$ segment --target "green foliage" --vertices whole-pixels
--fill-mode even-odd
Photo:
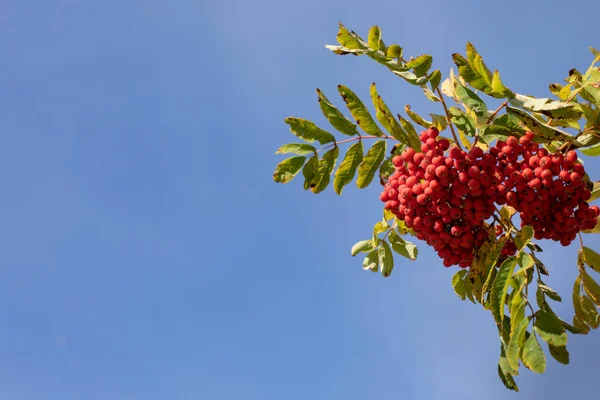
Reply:
[[[375,173],[380,166],[385,156],[386,148],[386,141],[381,140],[376,142],[369,150],[358,167],[358,175],[356,183],[359,188],[365,188],[370,184],[374,177]]]
[[[359,141],[352,145],[347,151],[335,174],[333,187],[338,195],[342,195],[343,187],[351,182],[354,178],[356,170],[363,160],[363,145],[362,141]]]
[[[339,195],[356,178],[356,186],[362,190],[375,181],[384,185],[395,169],[391,159],[408,147],[421,153],[421,144],[417,128],[437,127],[453,143],[466,150],[476,146],[486,150],[497,140],[505,141],[508,136],[521,137],[527,131],[534,132],[534,141],[550,152],[576,150],[589,157],[600,156],[600,52],[591,48],[594,60],[584,73],[573,68],[563,83],[554,83],[548,86],[553,99],[521,94],[509,89],[501,79],[499,71],[490,69],[472,43],[467,43],[464,55],[456,53],[451,56],[456,66],[445,80],[439,69],[434,69],[432,56],[428,54],[408,58],[399,44],[385,46],[379,26],[370,27],[366,40],[340,23],[336,45],[325,46],[336,54],[362,56],[373,60],[410,84],[419,87],[426,98],[435,103],[437,111],[418,114],[407,105],[403,116],[392,111],[381,98],[374,82],[369,89],[375,114],[371,112],[357,94],[344,85],[339,85],[338,90],[352,118],[347,117],[317,88],[319,106],[327,122],[345,137],[342,141],[310,120],[294,117],[284,119],[293,135],[307,143],[286,143],[275,152],[294,155],[278,163],[272,176],[275,182],[288,183],[302,170],[304,189],[319,193],[325,190],[333,176],[333,191]],[[534,233],[532,226],[515,227],[512,218],[515,210],[504,205],[484,226],[489,238],[474,251],[474,261],[468,268],[458,270],[452,278],[452,287],[461,300],[480,304],[491,313],[497,325],[501,343],[498,375],[508,389],[519,391],[514,378],[519,375],[520,364],[537,373],[546,371],[546,356],[539,340],[546,342],[549,354],[559,363],[567,365],[571,359],[566,347],[569,334],[585,334],[600,327],[600,285],[588,271],[600,272],[600,254],[582,244],[577,259],[578,276],[575,280],[571,297],[574,313],[572,325],[561,319],[551,308],[552,301],[560,302],[564,299],[540,278],[551,270],[540,261],[542,248],[533,241]],[[363,268],[389,277],[394,267],[394,253],[413,262],[418,257],[417,246],[404,237],[417,234],[390,211],[384,210],[383,219],[374,225],[371,239],[359,241],[351,249],[351,256],[363,255]],[[591,201],[600,198],[600,182],[592,182],[587,173],[584,178],[592,193]],[[510,239],[516,246],[516,255],[508,257],[501,251]],[[496,238],[493,226],[497,223],[503,226],[505,233]],[[600,233],[600,217],[597,226],[583,233]],[[501,105],[488,105],[489,98],[500,99]],[[336,163],[341,151],[344,155],[336,171]],[[447,104],[451,98],[457,105]]]

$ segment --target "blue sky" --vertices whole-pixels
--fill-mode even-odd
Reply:
[[[600,47],[596,30],[599,5],[594,1],[549,2],[507,1],[501,3],[431,1],[425,4],[382,1],[378,5],[354,1],[272,1],[108,0],[101,2],[69,0],[6,0],[0,9],[0,135],[0,181],[3,189],[0,204],[0,398],[14,400],[129,399],[334,399],[395,398],[500,399],[516,397],[501,386],[496,373],[499,345],[491,315],[476,306],[460,302],[450,287],[451,274],[423,245],[418,263],[398,262],[391,279],[365,272],[348,251],[354,242],[366,238],[381,212],[377,186],[363,191],[349,187],[340,199],[330,190],[317,196],[302,191],[300,181],[283,186],[271,182],[277,146],[293,140],[282,118],[292,115],[311,119],[326,127],[313,90],[319,86],[334,102],[337,83],[344,83],[365,99],[372,81],[391,108],[401,111],[406,103],[419,113],[439,112],[419,92],[368,59],[334,56],[322,47],[335,41],[338,19],[359,33],[378,23],[387,43],[400,43],[408,54],[432,53],[436,66],[446,73],[451,65],[450,53],[463,51],[468,39],[475,44],[490,67],[500,69],[505,84],[523,93],[546,97],[548,83],[560,81],[570,68],[586,69],[592,57],[586,46]],[[550,360],[547,373],[540,376],[525,370],[518,380],[524,399],[589,396],[596,392],[600,336],[570,337],[571,365],[567,368]],[[548,246],[543,258],[552,274],[547,283],[568,298],[576,272],[576,249]],[[570,319],[570,303],[554,307]],[[591,176],[600,174],[600,167],[587,163]],[[600,248],[598,239],[586,237],[586,244]]]

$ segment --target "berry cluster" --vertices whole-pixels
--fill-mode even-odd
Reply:
[[[566,247],[573,241],[580,230],[594,228],[600,209],[596,206],[589,206],[588,201],[591,197],[591,191],[585,187],[584,178],[585,173],[584,166],[576,162],[578,157],[575,151],[568,151],[565,156],[559,152],[552,154],[532,141],[534,136],[530,131],[519,139],[512,136],[508,137],[506,142],[498,141],[495,147],[490,149],[490,153],[497,157],[507,179],[497,187],[498,197],[498,204],[507,204],[520,212],[521,226],[528,225],[533,227],[536,239],[551,239]]]
[[[416,153],[413,148],[408,148],[400,155],[394,156],[392,160],[396,170],[390,177],[379,199],[385,202],[385,207],[392,212],[409,227],[413,229],[419,239],[424,240],[435,249],[444,262],[444,266],[458,265],[462,267],[470,266],[473,259],[473,249],[479,247],[487,237],[487,231],[484,227],[485,220],[489,219],[495,210],[496,196],[496,187],[504,178],[498,172],[497,159],[490,154],[485,154],[481,148],[474,147],[467,153],[454,146],[450,148],[448,140],[444,139],[438,140],[439,131],[433,127],[420,134],[422,152]],[[449,148],[448,155],[443,154]]]
[[[531,225],[534,229],[536,239],[553,239],[565,246],[569,244],[580,230],[593,228],[600,211],[598,207],[587,204],[592,193],[583,185],[584,167],[576,162],[576,152],[568,152],[564,157],[559,153],[550,155],[547,150],[532,142],[533,134],[529,132],[519,139],[511,136],[505,142],[501,141],[486,154],[480,147],[473,147],[467,152],[449,144],[448,140],[439,137],[439,131],[434,127],[420,133],[421,153],[407,147],[401,155],[393,156],[392,161],[396,170],[389,178],[380,197],[387,208],[414,231],[417,237],[431,245],[442,259],[445,266],[458,265],[463,268],[471,265],[475,252],[488,237],[486,220],[490,219],[497,205],[507,204],[520,212],[521,225]],[[502,251],[503,257],[515,254],[516,246],[509,240]],[[502,235],[502,228],[496,225],[496,235]]]

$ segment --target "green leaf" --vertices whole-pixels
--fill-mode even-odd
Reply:
[[[346,118],[324,95],[321,90],[317,89],[320,107],[323,113],[326,118],[335,129],[344,134],[352,136],[358,134],[357,130],[356,125]]]
[[[364,47],[356,37],[340,22],[339,25],[339,30],[337,34],[337,40],[340,45],[346,47],[350,49],[360,49]]]
[[[540,337],[550,345],[557,346],[566,346],[568,337],[559,319],[555,315],[543,310],[539,310],[536,314],[535,325],[534,323],[535,330]]]
[[[493,75],[491,84],[492,90],[494,97],[499,98],[510,97],[514,96],[511,90],[504,86],[500,78],[499,70],[496,70]]]
[[[584,154],[588,156],[596,156],[600,155],[600,143],[591,147],[585,148],[581,148],[580,151]]]
[[[565,365],[569,364],[569,353],[566,348],[565,346],[555,346],[549,345],[549,351],[553,358],[557,360],[560,363]]]
[[[581,298],[581,303],[584,315],[585,321],[588,325],[590,325],[593,329],[597,329],[600,325],[600,318],[595,306],[592,300],[588,296],[584,295]]]
[[[431,127],[433,123],[429,121],[424,120],[423,118],[416,113],[411,110],[410,105],[405,105],[405,110],[410,119],[417,124],[426,128],[427,128]]]
[[[479,74],[483,79],[487,85],[489,87],[492,83],[492,74],[483,61],[482,57],[478,54],[476,54],[472,62],[472,65]]]
[[[381,46],[381,32],[379,27],[377,26],[372,26],[369,31],[368,36],[368,45],[371,50],[379,50]]]
[[[481,98],[470,89],[464,86],[457,82],[457,84],[455,88],[455,92],[459,99],[466,107],[474,112],[479,117],[487,117],[488,113],[488,110],[486,105]]]
[[[403,51],[402,47],[396,44],[393,44],[388,47],[387,52],[387,57],[390,58],[398,58],[398,59],[402,57]]]
[[[355,244],[351,249],[351,254],[354,258],[358,253],[363,252],[369,252],[374,249],[373,248],[373,241],[371,240],[364,240]]]
[[[326,152],[321,160],[319,160],[318,170],[317,174],[315,178],[311,183],[311,188],[312,192],[316,194],[322,192],[328,185],[330,181],[330,177],[332,173],[335,166],[336,161],[339,154],[339,147],[335,146]]]
[[[410,242],[405,240],[401,237],[394,231],[391,231],[388,237],[393,250],[397,253],[412,261],[416,260],[418,255],[418,251],[417,246]]]
[[[590,296],[594,303],[600,307],[600,285],[584,270],[580,271],[586,293]]]
[[[466,135],[471,137],[475,136],[476,131],[475,126],[475,121],[469,116],[457,107],[453,106],[449,108],[449,113],[451,116],[451,120],[454,125],[461,131],[465,133]]]
[[[296,156],[284,160],[277,165],[273,177],[274,181],[280,183],[284,184],[290,182],[301,169],[307,157],[301,156]]]
[[[600,272],[600,254],[589,248],[584,246],[583,249],[585,259],[585,263],[597,272]]]
[[[518,250],[520,250],[524,248],[529,242],[533,237],[534,233],[533,229],[531,226],[527,225],[521,228],[521,230],[513,239]]]
[[[508,258],[502,263],[492,287],[491,296],[491,310],[498,325],[501,324],[504,318],[504,309],[509,283],[509,279],[512,275],[516,264],[516,258],[513,256]]]
[[[386,148],[386,144],[385,140],[379,140],[370,148],[358,168],[357,187],[361,189],[367,187],[372,181],[377,170],[385,157]]]
[[[507,356],[508,361],[511,368],[516,371],[519,369],[519,357],[522,349],[525,343],[525,335],[529,322],[528,318],[523,317],[515,323],[515,327],[511,334],[510,340],[508,345]],[[514,320],[511,318],[511,326]]]
[[[511,99],[511,104],[529,111],[540,113],[550,118],[567,120],[570,119],[578,119],[582,116],[583,111],[577,103],[557,101],[547,98],[537,98],[520,94],[516,94],[514,99]]]
[[[289,143],[283,145],[277,150],[275,154],[290,154],[305,155],[316,152],[316,149],[312,146],[308,144]]]
[[[452,281],[452,285],[455,292],[459,297],[463,302],[466,298],[466,290],[465,283],[463,279],[466,274],[466,270],[460,270],[453,276]]]
[[[417,78],[425,75],[430,68],[432,64],[432,56],[427,54],[418,56],[418,57],[406,63],[406,67],[413,69],[414,72]]]
[[[507,389],[512,390],[516,392],[518,392],[518,387],[512,376],[509,373],[505,374],[502,370],[502,369],[499,362],[498,369],[498,373],[501,380],[504,385]]]
[[[359,126],[368,134],[376,136],[384,136],[384,134],[377,125],[369,112],[357,95],[348,88],[342,85],[338,85],[338,89],[349,110]]]
[[[575,279],[572,295],[572,299],[575,312],[574,323],[575,327],[582,330],[587,333],[589,330],[586,320],[586,315],[582,305],[581,294],[580,296],[581,282],[581,276],[579,276]]]
[[[382,267],[381,268],[381,272],[384,277],[389,277],[392,271],[394,266],[394,262],[392,253],[390,247],[388,243],[384,241],[382,241],[380,246],[378,250],[379,263]]]
[[[318,174],[319,161],[318,157],[319,156],[315,154],[307,161],[302,170],[303,175],[305,180],[304,183],[304,190],[308,190],[316,185],[312,183],[316,178]]]
[[[489,87],[486,82],[475,69],[471,66],[469,61],[459,54],[457,53],[452,55],[453,60],[458,68],[459,75],[469,84],[476,89],[480,90],[484,90]]]
[[[600,197],[600,181],[598,181],[593,183],[592,196],[589,201],[591,202],[592,201]]]
[[[372,270],[376,271],[378,267],[378,262],[379,258],[377,249],[373,250],[368,253],[363,261],[363,269],[366,270]]]
[[[535,133],[538,140],[543,142],[554,141],[570,141],[574,138],[564,132],[556,128],[550,126],[536,119],[527,113],[518,109],[506,106],[507,112],[521,121],[531,132]]]
[[[372,100],[376,110],[376,118],[393,137],[404,144],[408,144],[408,139],[406,134],[385,103],[377,91],[375,83],[372,83],[370,92]]]
[[[538,373],[543,373],[546,368],[546,359],[543,351],[535,335],[531,334],[525,343],[522,354],[522,360],[524,365],[532,371]]]
[[[541,280],[540,279],[538,286],[541,291],[547,296],[551,299],[555,301],[560,302],[562,301],[562,298],[554,291],[549,287],[547,285],[543,284]]]
[[[434,92],[439,86],[441,81],[442,75],[440,71],[441,70],[434,70],[431,74],[429,78],[429,83],[431,87],[431,88]]]
[[[521,298],[520,290],[517,290],[513,296],[510,307],[511,323],[511,336],[516,328],[518,323],[525,317],[525,310],[526,304],[522,297]]]
[[[343,190],[343,187],[351,182],[354,178],[357,168],[363,160],[363,145],[362,141],[358,141],[358,142],[349,147],[335,174],[333,186],[336,194],[341,195]]]
[[[294,117],[289,117],[285,119],[285,123],[289,125],[292,133],[298,137],[310,143],[317,141],[321,144],[325,144],[335,142],[335,137],[330,133],[319,128],[312,122],[307,120]]]
[[[412,124],[407,120],[398,114],[398,118],[403,129],[406,133],[408,138],[408,145],[412,148],[417,152],[421,152],[421,147],[420,149],[421,144],[419,136],[416,130]]]

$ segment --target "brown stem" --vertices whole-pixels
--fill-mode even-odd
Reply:
[[[458,147],[462,150],[462,147],[457,137],[447,106],[442,94],[441,90],[437,86],[436,91],[440,99],[444,109],[448,124],[450,128],[453,137]]]
[[[496,109],[488,119],[486,122],[486,124],[490,124],[494,119],[499,112],[509,103],[509,100],[506,100]]]

